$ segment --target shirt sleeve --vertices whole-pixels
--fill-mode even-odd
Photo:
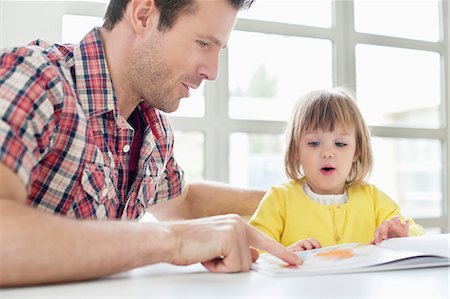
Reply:
[[[403,216],[400,210],[400,206],[396,203],[387,195],[382,191],[375,187],[374,188],[374,192],[375,204],[377,219],[377,228],[383,221],[392,219],[392,217],[397,215],[403,223],[405,220],[409,220],[410,224],[409,235],[412,236],[424,235],[425,233],[423,227],[415,223],[412,218]]]
[[[156,202],[158,202],[174,198],[181,194],[185,187],[184,172],[179,166],[172,154],[169,158],[162,176],[158,186],[156,197]]]
[[[282,234],[284,229],[285,217],[285,205],[282,196],[280,196],[279,191],[273,186],[264,196],[255,212],[252,216],[249,222],[250,224],[271,238],[278,242],[280,242]]]
[[[16,173],[26,186],[30,184],[31,173],[42,157],[48,152],[48,148],[53,141],[54,122],[52,121],[54,108],[49,99],[48,89],[56,84],[56,77],[42,55],[31,49],[25,48],[15,48],[7,52],[0,52],[0,157],[0,161]]]

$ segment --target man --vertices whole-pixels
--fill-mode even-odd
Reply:
[[[186,0],[112,0],[108,8],[103,27],[92,31],[76,46],[57,45],[38,40],[32,46],[12,49],[0,55],[0,239],[0,285],[5,286],[84,280],[159,262],[183,265],[200,262],[209,270],[215,272],[248,271],[257,254],[251,246],[270,252],[292,264],[300,264],[300,259],[280,245],[249,226],[236,215],[215,216],[201,219],[169,222],[139,223],[112,219],[132,220],[140,218],[148,207],[162,201],[153,211],[159,219],[195,218],[224,213],[251,213],[261,197],[260,193],[233,189],[221,185],[205,184],[185,186],[182,172],[173,157],[173,133],[166,116],[158,110],[169,112],[177,109],[180,98],[188,97],[191,88],[197,88],[203,80],[214,80],[217,75],[219,52],[225,47],[239,8],[250,5],[250,0]]]

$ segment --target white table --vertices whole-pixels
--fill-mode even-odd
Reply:
[[[217,274],[209,273],[199,264],[186,267],[179,267],[166,264],[157,264],[136,269],[113,276],[93,281],[46,286],[4,289],[0,290],[0,298],[153,298],[450,298],[450,267],[446,267],[380,272],[302,277],[274,278],[254,272],[231,274]]]

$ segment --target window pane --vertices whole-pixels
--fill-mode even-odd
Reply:
[[[184,171],[186,176],[186,180],[189,181],[201,180],[204,179],[204,151],[205,137],[203,133],[197,132],[175,131],[175,137],[174,154],[177,161]]]
[[[442,213],[441,205],[442,197],[442,165],[441,146],[440,142],[436,140],[424,139],[378,138],[373,138],[373,142],[375,161],[375,165],[371,181],[391,197],[395,201],[399,204],[404,214],[411,217],[439,217]]]
[[[440,84],[440,57],[438,53],[433,52],[367,45],[356,45],[356,78],[358,101],[362,111],[368,123],[372,125],[379,125],[413,127],[422,127],[437,128],[441,126],[439,107],[441,99]]]
[[[229,75],[230,101],[229,112],[231,117],[241,119],[276,120],[287,120],[290,115],[293,102],[301,95],[315,88],[328,88],[332,86],[332,48],[330,40],[325,40],[236,31],[230,36],[229,47]]]
[[[259,0],[254,2],[249,10],[243,10],[239,12],[238,17],[243,18],[279,22],[314,26],[321,27],[330,27],[332,23],[331,10],[331,1],[321,0],[322,1],[312,0],[307,1],[305,0],[289,0],[285,1],[275,0]]]
[[[204,84],[201,84],[199,88],[195,90],[191,90],[191,94],[189,98],[181,99],[179,108],[174,112],[170,114],[171,116],[194,117],[203,117],[205,113],[205,91]]]
[[[401,1],[380,1],[366,0],[364,1],[358,0],[354,2],[355,20],[355,29],[360,32],[407,38],[431,41],[439,41],[439,1],[434,0],[410,1],[405,0]]]
[[[102,17],[97,17],[77,15],[72,15],[67,14],[63,15],[62,28],[62,43],[79,43],[84,36],[95,26],[100,26],[104,23]]]
[[[284,172],[283,160],[284,150],[284,135],[257,134],[237,133],[232,133],[230,136],[230,175],[229,180],[231,184],[236,186],[256,188],[266,190],[273,185],[283,183],[287,181]]]

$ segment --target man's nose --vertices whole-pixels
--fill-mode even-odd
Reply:
[[[207,80],[213,81],[217,79],[218,74],[219,60],[219,53],[213,53],[202,63],[199,69],[199,72],[202,77]]]

